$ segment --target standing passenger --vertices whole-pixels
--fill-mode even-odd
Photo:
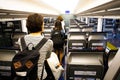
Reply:
[[[53,41],[53,45],[55,53],[57,54],[61,64],[62,64],[63,52],[64,47],[63,49],[64,45],[65,34],[62,28],[62,24],[60,20],[57,20],[55,23],[55,27],[54,27],[52,32],[51,33],[51,38]]]
[[[43,23],[44,21],[42,16],[38,14],[31,14],[33,15],[29,15],[27,19],[27,23],[26,26],[28,30],[29,34],[24,36],[24,39],[27,46],[29,43],[33,43],[35,47],[41,40],[42,40],[44,36],[43,37],[42,33],[44,29],[44,24]],[[38,75],[37,73],[39,80],[41,77],[42,70],[43,68],[43,64],[46,57],[47,53],[52,51],[53,47],[53,43],[52,40],[48,39],[48,40],[39,51],[40,53],[40,57],[38,61],[38,73],[37,71]],[[22,49],[21,43],[19,38],[18,44],[19,43],[20,47],[21,51]],[[43,75],[43,78],[45,78],[45,75]]]

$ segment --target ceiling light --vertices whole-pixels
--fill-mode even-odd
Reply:
[[[93,12],[91,13],[99,13],[107,11],[105,10],[102,10]]]
[[[7,13],[0,13],[0,15],[7,15]]]
[[[111,11],[120,10],[120,7],[116,8],[109,9],[106,11]]]
[[[51,6],[52,7],[56,8],[58,10],[62,13],[63,13],[64,15],[65,11],[70,11],[70,13],[73,13],[74,9],[78,3],[79,0],[62,0],[64,1],[60,0],[40,0],[47,4]]]
[[[12,15],[29,15],[27,14],[9,14]]]

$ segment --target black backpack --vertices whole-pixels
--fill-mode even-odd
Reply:
[[[40,55],[39,51],[42,46],[44,45],[47,40],[48,39],[44,38],[38,43],[39,44],[31,49],[33,50],[29,50],[28,48],[29,44],[27,45],[25,49],[22,49],[24,50],[16,54],[12,60],[11,71],[11,76],[12,80],[38,80],[36,79],[40,76],[37,76],[37,69],[38,69],[37,65]],[[22,43],[24,39],[24,38],[22,36],[21,41]],[[41,77],[41,79],[43,75],[42,73]],[[31,42],[30,44],[32,44]]]
[[[54,47],[59,48],[63,46],[64,42],[64,35],[60,32],[62,31],[56,30],[54,30],[51,37],[52,41],[53,41]]]

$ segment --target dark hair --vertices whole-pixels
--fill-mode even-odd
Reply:
[[[60,30],[62,30],[62,24],[60,20],[56,20],[55,25],[55,29]]]
[[[28,30],[29,33],[32,33],[42,31],[43,20],[43,16],[36,13],[35,14],[29,15],[27,19],[27,23],[26,26]]]

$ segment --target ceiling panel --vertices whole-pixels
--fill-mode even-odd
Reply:
[[[94,16],[98,15],[96,16],[106,16],[107,15],[112,16],[110,15],[116,16],[120,16],[120,0],[116,0],[112,1],[108,3],[95,7],[79,13],[76,15],[80,15],[89,16],[91,15]]]
[[[22,11],[10,10],[4,9],[0,9],[0,18],[25,18],[29,15],[33,13],[35,12],[28,12]],[[55,17],[57,15],[53,15],[49,14],[48,16],[48,14],[38,13],[44,16],[45,17],[47,17],[52,16],[50,17]]]
[[[41,14],[45,16],[57,16],[61,14],[65,14],[65,10],[68,10],[69,12],[69,7],[68,5],[72,6],[74,3],[69,4],[71,0],[59,0],[62,2],[60,2],[56,0],[57,1],[49,0],[42,0],[44,1],[40,0],[0,0],[0,18],[14,18],[19,17],[17,18],[26,17],[30,14],[33,13],[37,13]],[[73,13],[71,13],[79,16],[82,15],[86,16],[88,15],[91,16],[89,15],[97,16],[95,15],[99,16],[114,15],[120,15],[120,12],[119,11],[120,9],[116,10],[110,11],[108,10],[115,8],[120,8],[120,0],[111,0],[113,1],[110,0],[79,0],[75,6],[74,5]],[[44,2],[45,1],[51,1],[52,4],[53,2],[55,6],[56,3],[56,6],[60,6],[63,11],[63,12],[58,8],[51,5],[47,5],[49,4]],[[76,1],[78,0],[73,0]],[[108,2],[108,3],[107,3],[104,2]],[[105,4],[104,4],[102,3],[106,3]],[[112,2],[110,2],[108,1],[110,1]]]

